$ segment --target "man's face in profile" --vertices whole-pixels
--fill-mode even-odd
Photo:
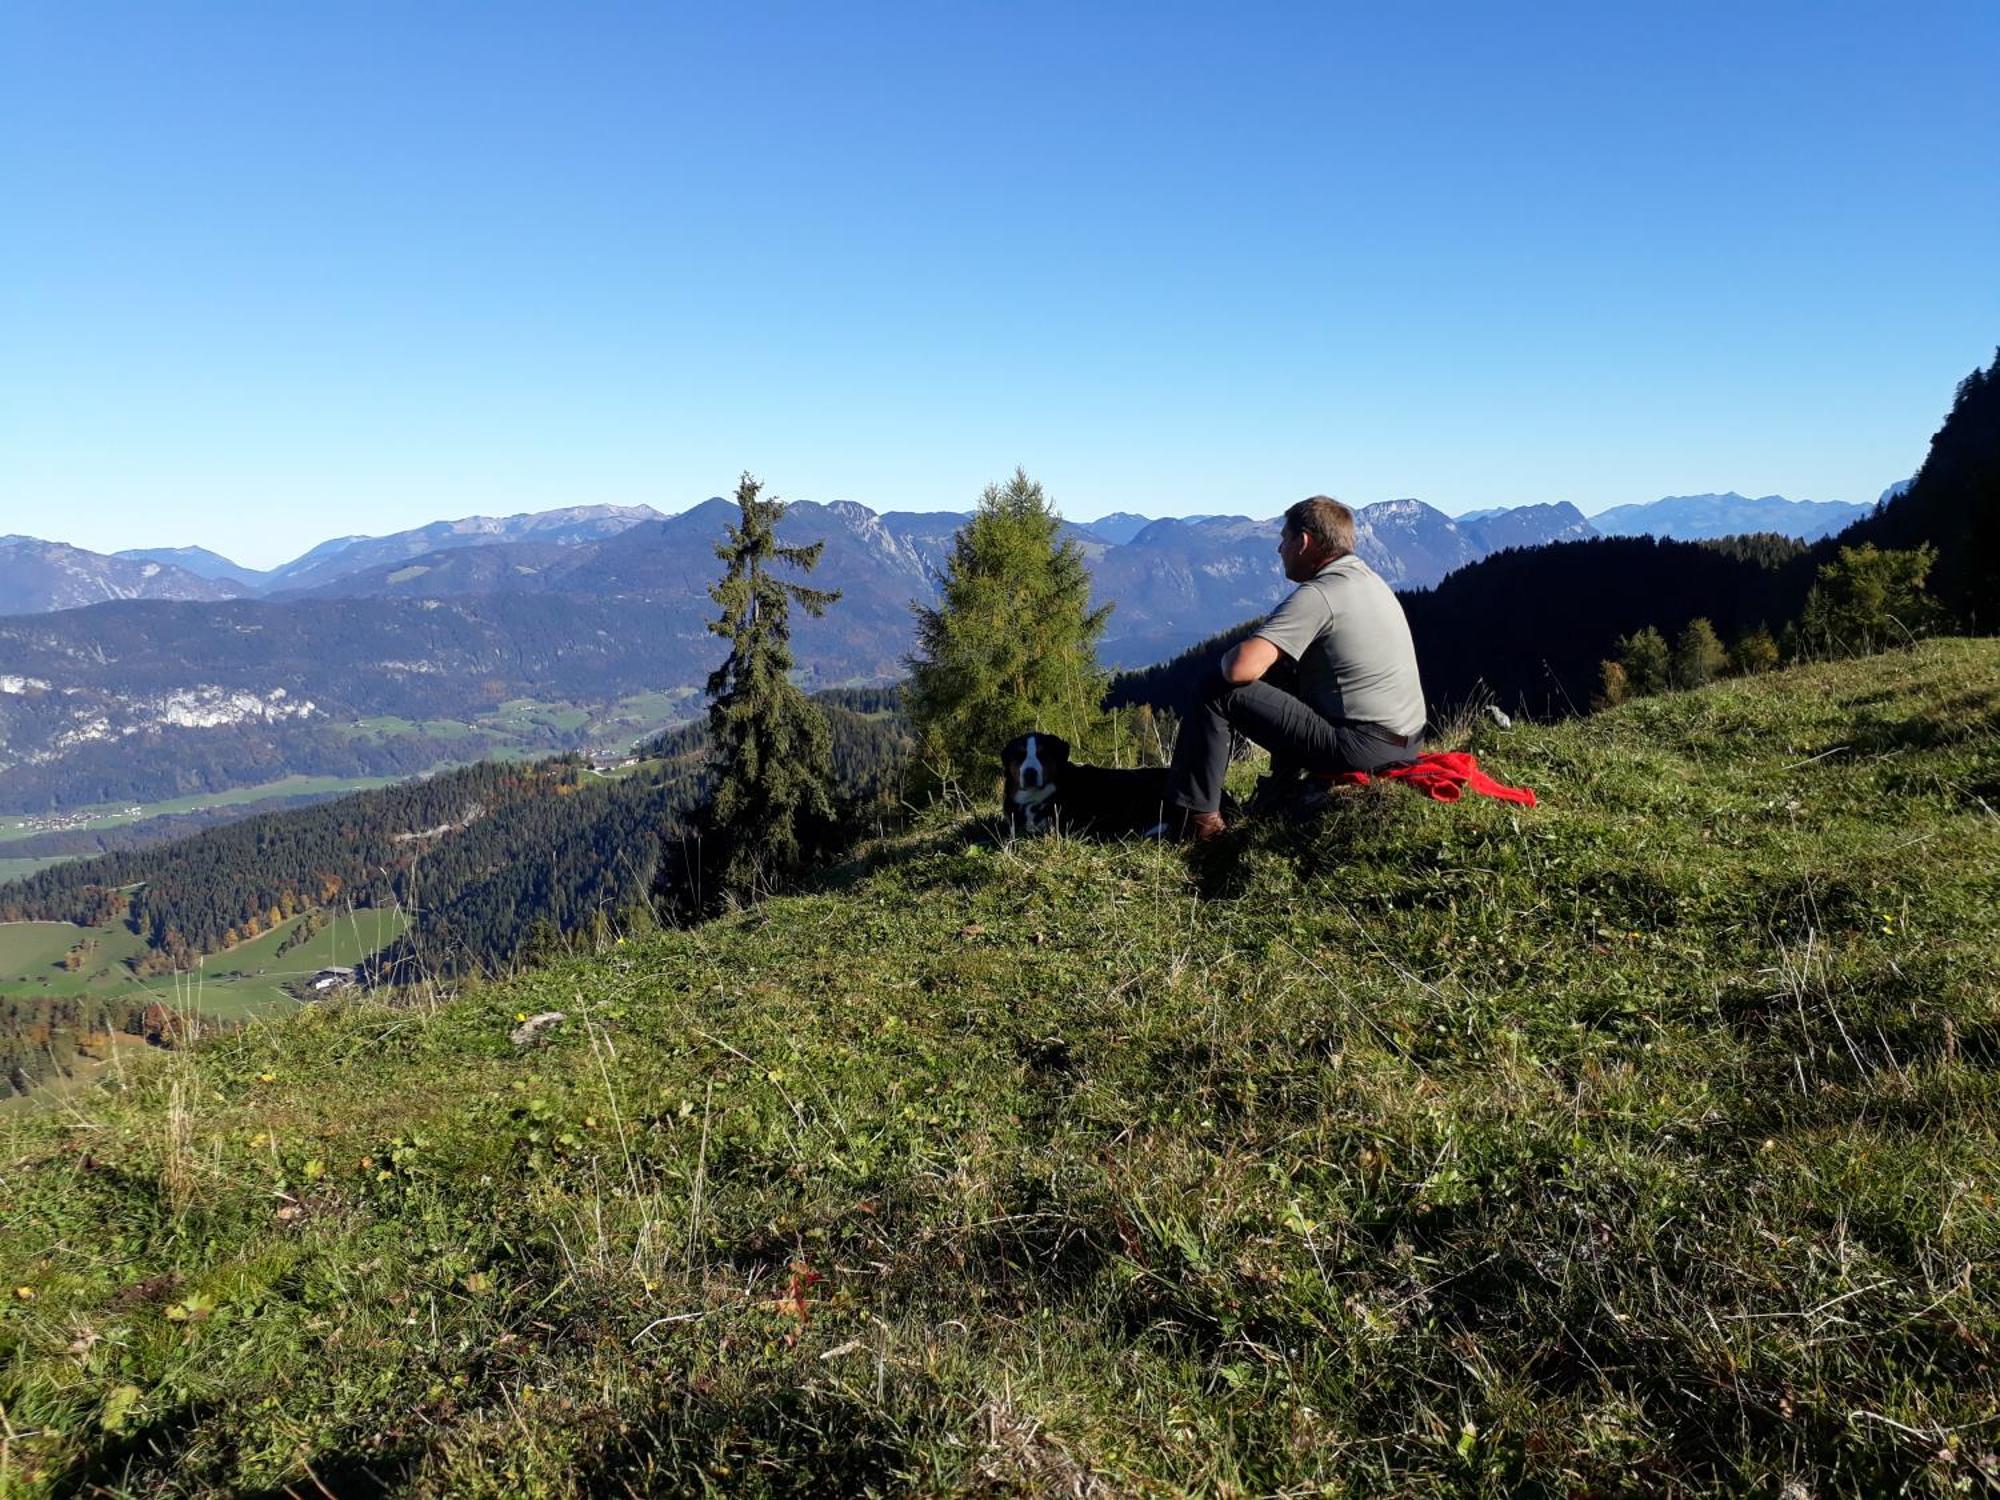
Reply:
[[[1287,525],[1282,528],[1277,549],[1286,578],[1294,582],[1307,582],[1315,576],[1321,564],[1320,548],[1315,541],[1303,532]]]

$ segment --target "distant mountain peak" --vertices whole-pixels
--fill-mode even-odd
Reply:
[[[1597,529],[1573,504],[1564,501],[1495,509],[1478,515],[1459,517],[1459,525],[1485,554],[1512,548],[1546,545],[1555,542],[1584,540],[1600,535]]]
[[[1589,518],[1601,535],[1648,535],[1679,540],[1707,540],[1732,535],[1771,532],[1810,541],[1839,530],[1868,512],[1869,506],[1844,502],[1791,500],[1777,494],[1750,498],[1732,490],[1726,492],[1670,496],[1651,502],[1613,507]]]
[[[234,582],[203,577],[182,567],[154,560],[103,555],[70,545],[15,534],[0,538],[0,615],[43,613],[125,599],[217,601],[235,597],[246,591]]]
[[[1082,529],[1111,545],[1122,545],[1129,542],[1151,522],[1152,518],[1136,513],[1120,511],[1111,513],[1093,520],[1075,523]]]
[[[684,510],[662,518],[671,521],[681,521],[697,517],[706,517],[735,511],[739,508],[734,500],[719,496],[712,496],[693,505]]]
[[[249,591],[255,591],[266,577],[261,571],[245,567],[218,553],[197,545],[179,547],[131,549],[121,550],[112,556],[141,563],[162,564],[181,568],[200,577],[231,582]]]
[[[477,515],[433,523],[384,536],[351,536],[327,541],[268,574],[268,588],[289,593],[317,590],[342,577],[362,573],[382,565],[407,561],[431,552],[501,543],[531,542],[570,545],[599,540],[639,525],[667,519],[651,506],[581,505],[498,517]]]

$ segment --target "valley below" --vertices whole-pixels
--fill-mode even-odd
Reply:
[[[177,1046],[222,1027],[285,1019],[335,986],[313,990],[315,976],[360,965],[408,931],[409,919],[396,909],[314,908],[208,955],[184,972],[159,972],[148,964],[152,949],[123,919],[92,925],[45,921],[0,922],[0,1100],[60,1097],[61,1084],[87,1080],[135,1041]]]
[[[188,780],[214,780],[222,785],[150,801],[109,801],[31,810],[0,801],[0,884],[55,862],[164,841],[254,813],[296,807],[487,759],[523,761],[571,750],[611,764],[628,757],[637,744],[695,716],[701,702],[691,686],[592,703],[513,699],[469,719],[411,718],[386,712],[329,725],[301,737],[278,728],[249,747],[280,764],[338,761],[341,744],[351,751],[355,765],[410,766],[412,746],[437,758],[399,774],[286,773],[270,780],[231,785],[231,761],[147,767],[147,752],[168,757],[174,748],[129,735],[100,734],[105,750],[72,760],[97,765],[109,759],[114,747],[134,751],[134,763],[121,776],[127,785],[151,789]],[[17,803],[25,801],[32,787],[55,799],[72,783],[59,776],[9,775],[0,769],[0,789],[12,785]],[[99,788],[122,780],[108,765],[97,778]]]

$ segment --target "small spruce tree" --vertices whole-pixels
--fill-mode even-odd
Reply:
[[[1741,636],[1730,650],[1731,668],[1738,674],[1751,675],[1771,670],[1778,664],[1780,657],[1778,644],[1767,627],[1760,624],[1756,629]]]
[[[1817,581],[1809,591],[1799,624],[1800,648],[1805,655],[1834,657],[1866,654],[1910,642],[1933,623],[1937,608],[1923,587],[1937,555],[1929,544],[1909,550],[1883,550],[1868,542],[1856,547],[1841,546],[1837,559],[1820,567]]]
[[[760,499],[761,483],[745,472],[736,495],[740,514],[715,552],[726,568],[708,593],[721,612],[708,628],[731,643],[728,656],[707,680],[709,761],[713,790],[705,827],[711,860],[707,879],[724,893],[740,897],[760,895],[800,865],[815,828],[833,819],[831,735],[822,713],[790,679],[789,606],[794,603],[817,618],[840,597],[837,591],[817,590],[777,576],[778,564],[809,573],[818,563],[824,543],[787,547],[776,540],[776,527],[786,508],[778,498]]]
[[[954,780],[976,782],[998,775],[998,753],[1008,738],[1033,728],[1061,735],[1083,749],[1101,738],[1107,721],[1101,706],[1108,678],[1096,661],[1095,646],[1110,615],[1110,606],[1089,608],[1090,581],[1079,547],[1060,537],[1061,524],[1041,486],[1019,469],[1005,485],[988,486],[975,513],[956,536],[935,607],[915,606],[918,646],[907,662],[911,675],[904,700],[918,743],[919,770],[934,784]]]
[[[1665,691],[1670,683],[1671,658],[1667,642],[1656,628],[1648,626],[1619,641],[1619,662],[1623,669],[1633,696],[1653,694]]]
[[[1673,685],[1684,689],[1703,686],[1722,674],[1728,664],[1728,656],[1711,622],[1705,617],[1697,617],[1690,621],[1675,643],[1671,666]]]

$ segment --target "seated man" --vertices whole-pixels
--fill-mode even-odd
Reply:
[[[1427,714],[1410,631],[1400,603],[1385,581],[1353,552],[1353,514],[1345,505],[1320,495],[1288,508],[1278,548],[1286,576],[1298,585],[1254,634],[1224,654],[1198,690],[1183,718],[1166,791],[1184,836],[1206,840],[1224,831],[1220,807],[1233,730],[1270,750],[1277,782],[1309,772],[1374,771],[1416,759]],[[1283,656],[1297,664],[1297,696],[1263,679]]]

